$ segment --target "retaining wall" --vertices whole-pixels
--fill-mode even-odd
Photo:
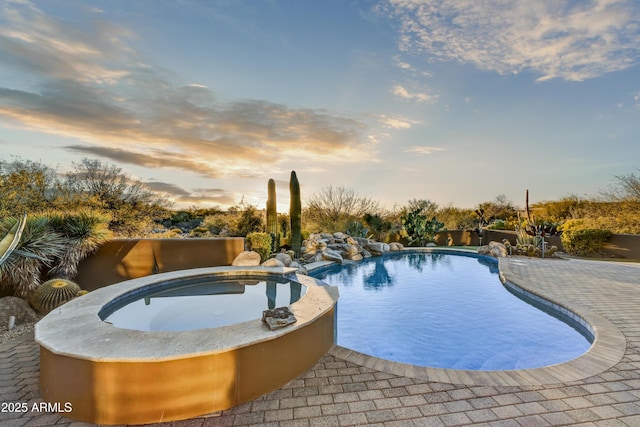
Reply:
[[[81,262],[78,269],[78,274],[73,280],[83,288],[89,291],[126,280],[146,276],[152,274],[194,268],[222,266],[230,265],[236,256],[244,250],[244,238],[199,238],[197,239],[116,239],[108,241],[96,252]]]

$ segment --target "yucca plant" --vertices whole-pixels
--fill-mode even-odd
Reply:
[[[0,266],[0,282],[3,287],[9,287],[17,297],[28,298],[29,294],[38,287],[41,282],[41,275],[43,268],[52,266],[55,261],[61,257],[65,250],[65,239],[57,233],[50,229],[47,218],[41,217],[28,216],[19,242],[16,247],[6,260]],[[16,221],[13,217],[0,221],[0,232],[5,233],[11,230]]]
[[[110,219],[108,215],[93,210],[80,210],[75,212],[50,212],[46,214],[50,228],[65,239],[65,249],[61,255],[55,262],[48,274],[49,277],[72,279],[77,273],[77,269],[80,262],[89,255],[96,251],[102,244],[110,238],[111,233],[108,227]]]

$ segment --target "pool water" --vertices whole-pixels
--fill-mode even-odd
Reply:
[[[103,321],[110,323],[119,328],[146,331],[183,331],[219,327],[262,318],[263,310],[290,305],[300,299],[307,289],[299,283],[282,278],[270,280],[245,278],[241,279],[222,280],[210,277],[185,280],[177,283],[154,287],[117,300],[103,308],[99,314]]]
[[[334,267],[314,276],[328,284],[339,287],[337,344],[362,353],[389,360],[422,366],[474,370],[500,370],[534,368],[568,361],[586,352],[591,344],[591,338],[578,324],[570,325],[569,321],[543,307],[524,301],[507,290],[499,280],[496,260],[491,258],[438,253],[416,252],[371,258],[358,263]]]

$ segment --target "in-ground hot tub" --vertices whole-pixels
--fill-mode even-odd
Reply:
[[[214,267],[164,273],[123,282],[91,292],[52,311],[36,325],[36,340],[40,345],[40,387],[43,398],[52,403],[71,404],[72,411],[65,414],[68,418],[102,424],[124,424],[147,423],[184,419],[232,407],[280,387],[310,368],[333,346],[335,335],[335,307],[338,297],[337,288],[325,285],[313,278],[295,273],[295,269]],[[139,326],[134,315],[118,327],[109,323],[118,311],[137,299],[150,306],[166,303],[168,297],[180,297],[188,287],[197,288],[196,292],[211,299],[211,324],[195,324],[192,329],[181,326],[195,311],[169,305],[160,309],[161,315],[151,314],[145,324],[166,325],[160,328]],[[224,320],[242,309],[224,302],[216,308],[215,298],[245,293],[241,286],[254,286],[257,282],[265,282],[264,309],[283,302],[276,296],[282,286],[289,288],[285,303],[300,298],[289,306],[297,320],[294,324],[272,331],[261,320],[261,306],[248,303],[246,309],[255,313],[232,323]],[[206,304],[198,309],[206,316]],[[211,279],[211,286],[207,287],[203,282]]]

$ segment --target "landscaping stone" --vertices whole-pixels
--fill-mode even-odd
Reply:
[[[243,251],[234,259],[231,265],[234,266],[259,266],[261,260],[260,256],[257,252],[251,251]]]
[[[27,301],[18,297],[8,296],[6,297],[0,298],[0,331],[6,331],[8,328],[9,317],[14,316],[16,326],[26,323],[34,322],[40,319],[40,317],[30,306]]]
[[[269,267],[284,267],[285,265],[283,262],[276,258],[270,258],[261,264],[262,266]]]

